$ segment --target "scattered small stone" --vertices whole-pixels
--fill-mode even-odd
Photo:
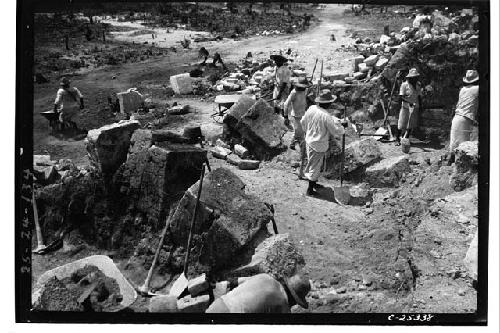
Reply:
[[[347,290],[346,287],[339,287],[341,288],[337,288],[336,291],[339,295],[340,294],[346,293]]]
[[[458,294],[460,296],[465,296],[466,292],[466,290],[464,289],[459,289]]]
[[[367,287],[365,285],[361,284],[359,285],[358,286],[358,290],[362,291],[367,289]]]

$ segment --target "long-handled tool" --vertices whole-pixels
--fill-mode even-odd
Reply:
[[[320,76],[317,87],[317,95],[315,96],[319,96],[321,91],[321,86],[323,74],[323,60],[322,58],[321,63]]]
[[[409,133],[409,129],[414,111],[414,106],[410,106],[409,109],[409,115],[407,124],[404,136],[403,137],[401,140],[401,144],[402,150],[404,153],[408,153],[410,150],[411,145],[410,141],[408,137]]]
[[[154,256],[153,261],[149,270],[146,278],[143,285],[135,289],[142,295],[145,296],[153,296],[157,294],[151,292],[150,287],[150,282],[152,278],[154,269],[155,269],[159,256],[161,249],[163,246],[166,234],[171,222],[172,217],[175,216],[175,212],[177,212],[179,206],[178,204],[174,213],[169,215],[164,228],[161,235],[160,241]]]
[[[340,187],[334,187],[334,196],[336,201],[340,204],[345,205],[349,204],[350,198],[351,198],[349,186],[343,187],[343,175],[345,159],[345,129],[342,138],[341,163],[340,164]],[[344,100],[344,120],[346,116],[346,104]]]
[[[178,298],[179,296],[183,294],[188,285],[188,281],[187,276],[189,258],[192,238],[194,227],[195,222],[199,205],[203,182],[205,170],[205,166],[203,164],[202,167],[195,207],[192,218],[190,226],[189,234],[186,249],[186,253],[183,271],[176,281],[173,284],[169,294],[174,296]]]
[[[315,70],[318,62],[318,58],[316,58],[314,67],[313,68],[313,69],[311,76],[310,81],[311,83],[314,77]]]
[[[42,251],[46,249],[46,247],[44,243],[43,236],[39,222],[38,214],[35,197],[33,190],[32,197],[32,203],[34,219],[36,231],[37,241],[37,248],[32,251],[33,253],[37,254],[41,254]]]

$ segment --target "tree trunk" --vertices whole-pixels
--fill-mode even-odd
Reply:
[[[93,16],[92,15],[88,15],[89,20],[90,24],[93,24]]]
[[[66,50],[69,50],[69,37],[67,34],[64,39],[65,43],[65,46]]]

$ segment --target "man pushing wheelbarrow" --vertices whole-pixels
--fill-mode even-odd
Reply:
[[[53,132],[56,130],[63,130],[66,128],[70,128],[77,129],[77,125],[72,119],[78,112],[80,110],[84,108],[83,96],[76,87],[70,87],[70,80],[65,77],[60,81],[60,87],[57,92],[54,104],[53,112],[42,112],[41,114],[49,120],[49,124]]]

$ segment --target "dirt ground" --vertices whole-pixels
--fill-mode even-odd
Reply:
[[[269,162],[263,162],[257,171],[243,171],[221,160],[210,158],[211,167],[227,167],[242,179],[248,192],[274,205],[276,219],[280,233],[289,233],[303,253],[306,263],[306,271],[315,286],[307,298],[311,305],[307,312],[472,312],[476,310],[476,293],[470,278],[464,274],[451,276],[447,272],[460,266],[474,231],[474,216],[469,216],[470,224],[459,223],[453,214],[442,214],[437,218],[431,214],[438,201],[454,193],[447,181],[452,168],[438,165],[441,155],[445,153],[444,145],[439,147],[413,146],[409,156],[414,170],[399,188],[377,189],[371,207],[341,206],[328,196],[328,189],[339,185],[338,181],[321,179],[327,188],[322,200],[305,196],[307,183],[298,179],[291,162],[298,160],[297,152],[289,150]],[[292,48],[298,52],[297,60],[311,73],[316,58],[325,58],[325,73],[349,69],[352,65],[347,59],[356,54],[336,50],[354,41],[348,36],[353,32],[379,35],[383,30],[384,22],[377,17],[367,18],[342,15],[348,6],[331,4],[316,13],[321,21],[305,32],[291,35],[257,36],[245,39],[198,43],[190,49],[182,49],[177,42],[182,33],[171,34],[158,30],[161,47],[178,46],[177,51],[136,62],[98,68],[72,76],[72,83],[85,95],[86,107],[76,120],[81,127],[92,129],[117,120],[106,108],[108,96],[135,86],[158,105],[175,101],[193,106],[195,111],[185,115],[172,117],[166,128],[175,130],[181,126],[199,124],[207,139],[215,139],[222,131],[221,125],[214,122],[210,116],[214,109],[213,98],[194,97],[176,98],[165,97],[165,88],[171,75],[189,71],[197,60],[197,49],[203,45],[211,52],[218,51],[228,63],[242,59],[249,51],[258,56],[267,57],[270,51]],[[79,165],[88,165],[84,141],[62,140],[49,135],[47,122],[38,114],[51,108],[58,86],[57,79],[45,84],[35,84],[34,99],[34,154],[50,154],[52,159],[69,158]],[[112,255],[87,246],[74,255],[60,251],[51,255],[33,257],[33,282],[47,269],[96,253]],[[129,31],[112,33],[119,42],[140,43],[152,38],[150,34],[135,34]],[[138,284],[143,281],[146,272],[136,270],[124,261],[118,261],[119,266],[131,281]],[[384,158],[402,155],[401,149],[390,143],[380,143]],[[455,203],[465,212],[478,211],[472,201],[460,200]],[[390,23],[398,30],[409,22],[405,17]],[[119,23],[132,29],[145,30],[135,23]],[[138,299],[137,309],[143,309],[145,299]],[[291,140],[292,132],[285,134],[285,144]],[[157,277],[153,283],[160,283],[168,277]],[[292,312],[306,312],[302,308],[294,307]],[[336,36],[336,41],[329,40],[332,33]],[[408,281],[413,281],[414,286],[407,286]]]

